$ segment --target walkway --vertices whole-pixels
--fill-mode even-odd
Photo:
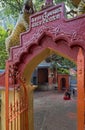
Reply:
[[[35,129],[33,130],[76,130],[77,128],[76,124],[77,120],[76,115],[76,97],[71,97],[73,98],[69,101],[67,101],[63,100],[63,94],[61,93],[55,92],[57,91],[51,92],[53,91],[49,91],[45,92],[35,92],[34,95],[34,117],[35,121],[34,126],[35,124]]]

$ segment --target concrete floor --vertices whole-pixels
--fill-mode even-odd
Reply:
[[[34,130],[77,130],[77,117],[76,117],[77,115],[76,110],[77,112],[76,103],[76,98],[78,97],[75,97],[71,96],[71,100],[65,101],[67,100],[63,100],[63,95],[64,95],[63,93],[59,93],[55,90],[56,91],[35,92],[34,95]]]

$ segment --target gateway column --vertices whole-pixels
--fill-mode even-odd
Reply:
[[[84,74],[84,68],[85,66],[84,61],[84,57],[82,49],[80,48],[78,53],[77,60],[77,80],[78,94],[77,111],[78,109],[77,115],[78,113],[78,130],[84,130],[84,117],[85,119],[84,115],[85,117],[85,113],[84,110],[85,112],[85,108],[84,97],[85,97],[84,94],[84,84],[85,86],[84,81],[84,77],[85,79]]]

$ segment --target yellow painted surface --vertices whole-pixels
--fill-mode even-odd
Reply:
[[[5,125],[5,118],[6,120],[5,115],[5,91],[4,90],[0,90],[1,98],[1,130],[6,130]]]
[[[5,111],[6,113],[5,109],[6,111],[5,102],[5,91],[3,90],[0,91],[1,97],[1,120],[0,124],[1,122],[0,128],[1,126],[0,130],[6,130],[5,126],[6,127],[5,123],[6,125],[6,122]],[[9,95],[9,103],[13,103],[14,99],[13,92],[13,90],[10,90]],[[19,129],[17,130],[20,130],[20,116],[18,119],[18,127]],[[19,99],[19,95],[16,91],[16,99]],[[8,130],[11,130],[10,126],[10,123],[9,126],[10,129]],[[14,126],[13,124],[13,129],[12,130],[14,130]]]
[[[33,106],[33,91],[35,88],[35,86],[32,86],[30,82],[31,76],[34,70],[38,64],[52,53],[49,49],[47,49],[45,50],[34,58],[33,58],[29,64],[28,63],[24,71],[23,76],[26,80],[28,95],[28,104],[29,108],[28,115],[29,124],[28,127],[29,125],[29,130],[34,130],[34,121]]]
[[[54,53],[54,51],[50,48],[48,48],[46,49],[31,60],[30,63],[29,62],[25,68],[24,72],[23,73],[23,77],[25,78],[27,86],[28,94],[28,106],[29,104],[28,116],[29,120],[28,118],[29,122],[29,126],[28,124],[29,127],[29,130],[34,130],[34,121],[33,106],[33,88],[32,90],[33,86],[32,88],[30,81],[32,74],[34,70],[41,61],[42,61],[50,55]],[[55,53],[58,54],[60,53],[56,51]],[[69,57],[64,56],[64,57],[69,59]],[[60,55],[62,55],[61,53]]]
[[[28,114],[28,123],[29,123],[28,126],[29,128],[26,130],[34,130],[34,121],[33,106],[33,91],[36,87],[32,85],[31,86],[30,80],[33,72],[37,65],[46,58],[50,55],[53,54],[54,51],[49,48],[46,49],[42,52],[36,56],[27,64],[25,68],[22,76],[25,78],[27,91],[28,97],[28,113],[26,111],[26,114]],[[2,100],[1,111],[1,128],[0,130],[6,130],[5,125],[6,122],[4,121],[6,121],[5,114],[6,111],[5,110],[6,106],[5,108],[5,93],[3,90],[1,93]],[[13,103],[14,99],[14,91],[12,90],[10,90],[9,95],[9,104],[12,103]],[[22,91],[16,91],[16,95],[15,98],[16,96],[15,100],[19,100],[21,98],[21,94],[23,97],[23,89],[20,90]],[[18,124],[18,130],[22,130],[23,124],[21,120],[21,119],[23,115],[21,115],[20,117],[19,115]],[[14,128],[14,124],[13,122],[12,129],[12,130],[16,130]],[[55,52],[56,54],[59,52]],[[12,128],[8,129],[11,130],[11,129]]]

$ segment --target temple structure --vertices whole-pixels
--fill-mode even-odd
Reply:
[[[0,76],[0,85],[2,88],[1,97],[2,101],[1,110],[1,130],[15,130],[17,127],[17,130],[34,130],[33,107],[33,90],[37,87],[30,83],[30,78],[31,80],[32,73],[37,65],[47,57],[52,54],[55,53],[60,55],[74,62],[77,66],[77,81],[78,81],[77,85],[78,89],[77,108],[77,123],[78,125],[77,130],[84,130],[85,128],[85,99],[85,90],[84,92],[85,86],[85,81],[84,83],[85,75],[85,23],[85,15],[78,16],[74,18],[70,19],[66,19],[66,12],[64,4],[62,3],[48,8],[32,15],[30,16],[30,20],[29,29],[20,36],[20,45],[15,47],[12,47],[10,51],[10,55],[8,60],[6,62],[6,68],[5,72],[1,75]],[[52,1],[46,1],[46,5],[50,2],[52,3]]]

